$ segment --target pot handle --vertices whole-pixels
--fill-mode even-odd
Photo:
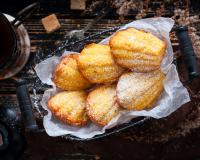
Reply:
[[[188,27],[184,26],[179,26],[177,27],[176,28],[176,33],[180,46],[181,53],[183,56],[186,66],[188,70],[189,80],[195,79],[194,78],[199,76],[198,67],[196,62],[195,53],[193,47],[192,42],[188,34]]]
[[[0,153],[5,150],[8,146],[9,145],[8,132],[7,128],[5,127],[6,126],[0,123],[0,133],[2,137],[3,144],[1,145],[0,146]]]
[[[26,82],[18,82],[17,85],[16,91],[19,104],[20,109],[23,117],[24,119],[25,125],[25,129],[28,131],[32,132],[36,132],[38,129],[38,127],[35,119],[32,112],[32,105],[29,93],[28,88],[26,84]]]
[[[17,13],[17,14],[16,18],[12,21],[12,26],[13,24],[16,28],[17,27],[25,21],[25,19],[26,19],[32,15],[34,11],[38,9],[40,5],[38,4],[40,3],[34,3],[26,7]]]

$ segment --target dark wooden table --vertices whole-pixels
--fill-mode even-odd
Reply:
[[[199,99],[200,89],[199,78],[195,80],[190,84],[186,83],[187,75],[182,59],[178,60],[178,69],[181,80],[188,89],[189,89],[192,101],[186,104],[170,116],[159,120],[152,119],[137,127],[131,128],[121,133],[116,134],[103,139],[93,141],[83,142],[70,141],[60,137],[56,138],[49,137],[45,132],[32,134],[25,134],[28,142],[28,146],[24,154],[23,159],[26,160],[73,159],[156,159],[196,159],[200,158],[200,103]],[[90,21],[93,16],[81,17],[81,12],[69,10],[69,2],[64,0],[56,1],[48,1],[43,1],[43,5],[41,9],[25,22],[24,24],[30,36],[31,42],[31,55],[26,67],[16,76],[21,77],[29,77],[29,86],[33,102],[35,97],[33,95],[32,88],[35,87],[37,92],[37,99],[40,99],[45,89],[49,87],[41,83],[38,79],[30,78],[35,76],[32,67],[43,59],[52,56],[51,52],[55,49],[56,44],[55,43],[62,38],[65,32],[79,27],[82,28]],[[85,35],[89,35],[116,26],[133,21],[135,16],[134,13],[128,15],[124,21],[120,22],[115,14],[111,13],[92,27]],[[13,107],[17,107],[16,95],[15,94],[15,85],[10,80],[0,81],[0,103],[12,105]],[[61,29],[51,34],[46,34],[41,22],[41,19],[51,13],[55,13],[57,15],[62,26]],[[1,11],[15,15],[18,10],[31,2],[29,1],[21,1],[21,4],[9,5],[9,0],[0,7]],[[172,32],[171,37],[174,51],[178,51],[178,44],[176,38]],[[34,108],[34,113],[40,126],[42,127],[42,119]],[[94,40],[98,41],[107,35],[103,35]],[[171,12],[166,11],[166,15],[170,16]],[[150,17],[154,15],[153,13],[149,13]],[[200,60],[198,60],[198,66],[200,64]]]

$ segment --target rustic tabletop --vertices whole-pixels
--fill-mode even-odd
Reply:
[[[28,146],[22,158],[26,160],[67,159],[99,159],[196,159],[200,158],[200,98],[200,89],[199,78],[195,79],[191,84],[187,83],[187,73],[182,58],[177,59],[178,70],[180,78],[189,91],[192,101],[184,105],[173,114],[165,118],[159,120],[151,119],[139,126],[130,128],[124,131],[102,139],[84,142],[71,141],[60,137],[56,138],[49,137],[45,132],[28,134],[24,133],[27,139]],[[27,78],[34,107],[38,105],[40,108],[39,101],[43,93],[49,86],[42,84],[38,78],[35,78],[33,67],[42,60],[48,57],[52,56],[52,51],[56,48],[58,40],[59,42],[65,33],[74,29],[81,28],[91,21],[95,15],[83,15],[81,11],[75,11],[69,10],[69,1],[62,0],[58,1],[53,0],[43,1],[41,8],[34,15],[23,23],[29,34],[31,42],[31,55],[27,64],[21,72],[16,76],[20,77]],[[137,12],[132,12],[125,16],[124,20],[119,20],[118,15],[113,11],[86,32],[86,36],[133,21],[136,17]],[[0,103],[9,105],[17,108],[18,106],[15,91],[16,89],[14,83],[10,80],[0,81]],[[61,24],[61,28],[57,31],[47,35],[40,19],[54,12],[57,16]],[[19,1],[15,4],[10,3],[9,0],[0,7],[2,12],[8,13],[12,15],[16,14],[18,10],[32,2],[30,1],[22,1],[19,5]],[[173,47],[175,53],[179,54],[179,46],[175,34],[171,33],[171,39]],[[170,7],[166,7],[163,16],[172,17],[175,6]],[[42,129],[42,118],[35,107],[33,108],[35,116]],[[199,15],[199,11],[194,8],[190,7],[191,11],[191,15]],[[150,10],[145,17],[151,17],[156,15],[156,13]],[[151,5],[159,6],[163,1],[152,1]],[[108,35],[102,35],[95,39],[96,43]],[[199,23],[195,24],[197,31],[197,36],[199,33]],[[200,67],[200,60],[198,58],[197,60]],[[185,9],[184,5],[181,9]]]

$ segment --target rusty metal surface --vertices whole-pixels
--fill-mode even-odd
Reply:
[[[200,108],[199,103],[200,79],[195,80],[192,84],[187,84],[187,76],[182,59],[178,59],[178,70],[181,80],[188,89],[189,89],[192,100],[192,102],[186,104],[178,110],[168,117],[159,120],[151,119],[138,128],[136,127],[131,128],[121,133],[116,134],[100,140],[85,142],[74,142],[66,140],[62,137],[56,138],[49,137],[46,133],[32,134],[26,134],[28,142],[28,147],[24,155],[24,160],[35,160],[64,159],[136,159],[194,159],[200,156]],[[31,52],[29,60],[25,68],[16,76],[31,78],[29,80],[30,92],[33,93],[32,89],[35,84],[38,98],[41,99],[43,91],[49,87],[49,86],[43,84],[37,79],[32,78],[35,74],[32,70],[33,66],[42,60],[52,55],[52,51],[56,48],[56,41],[59,41],[63,37],[64,33],[73,29],[84,27],[91,19],[87,17],[80,17],[79,13],[70,11],[61,6],[62,10],[59,9],[61,1],[58,4],[53,0],[50,5],[44,9],[40,13],[36,13],[33,17],[24,23],[31,40]],[[97,32],[130,22],[134,19],[135,14],[129,14],[122,24],[116,17],[117,16],[112,14],[93,26],[86,34],[87,35],[97,33]],[[0,103],[6,103],[17,107],[17,103],[15,93],[15,86],[13,82],[9,80],[0,81]],[[41,23],[40,19],[53,12],[56,13],[62,26],[61,29],[51,34],[46,34],[46,33]],[[174,51],[178,51],[178,44],[175,36],[171,33],[171,38]],[[36,110],[35,115],[41,128],[42,126],[42,119]],[[94,41],[99,41],[108,35],[102,35]],[[198,60],[199,69],[200,67],[200,60]],[[150,17],[155,13],[149,13]],[[34,95],[32,95],[32,100],[34,101]],[[167,13],[168,16],[171,13]]]

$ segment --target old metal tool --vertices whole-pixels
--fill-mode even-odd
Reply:
[[[79,39],[83,39],[85,35],[85,32],[89,30],[91,27],[105,16],[106,16],[106,15],[110,10],[106,8],[107,9],[104,9],[99,13],[97,17],[96,17],[82,29],[77,30],[73,30],[66,34],[66,37],[79,40]]]
[[[188,34],[188,27],[186,26],[178,26],[174,28],[178,39],[181,52],[182,57],[183,56],[185,64],[187,68],[188,72],[189,81],[191,81],[195,78],[199,76],[199,72],[197,66],[195,55],[195,53],[193,47],[192,42]]]

